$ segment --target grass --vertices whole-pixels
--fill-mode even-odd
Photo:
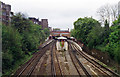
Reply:
[[[103,63],[98,61],[98,63],[102,65],[107,68],[108,68],[117,73],[116,70],[117,72],[117,67],[113,66],[112,67],[108,66],[107,65]],[[120,76],[120,73],[119,74]]]

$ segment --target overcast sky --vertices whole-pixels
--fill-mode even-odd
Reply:
[[[91,17],[91,16],[96,19],[98,20],[99,18],[96,13],[97,9],[101,7],[102,5],[109,4],[115,4],[119,2],[119,0],[0,0],[3,2],[7,4],[10,4],[13,12],[21,12],[29,15],[29,17],[35,17],[41,19],[48,19],[49,26],[55,28],[67,29],[70,28],[70,29],[74,28],[73,24],[78,18],[83,17]]]

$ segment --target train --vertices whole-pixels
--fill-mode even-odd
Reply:
[[[68,45],[67,38],[65,37],[59,37],[57,38],[56,47],[58,51],[62,50],[63,51],[67,51],[68,49]]]

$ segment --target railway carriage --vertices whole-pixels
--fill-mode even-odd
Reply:
[[[68,39],[64,37],[58,37],[57,39],[56,46],[57,50],[66,50],[64,51],[68,50],[68,44],[66,40]]]

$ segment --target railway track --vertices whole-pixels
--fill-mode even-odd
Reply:
[[[57,53],[55,52],[57,51],[54,51],[55,57],[57,61],[58,69],[59,67],[60,76],[63,77],[64,77],[60,64]],[[55,45],[53,46],[55,47]],[[57,48],[53,48],[55,49]]]
[[[73,63],[80,77],[83,76],[79,73],[82,71],[79,71],[78,67],[77,66],[76,64],[79,63],[77,64],[79,64],[79,65],[84,72],[87,77],[91,77],[89,73],[83,65],[79,60],[75,53],[76,52],[73,47],[72,44],[69,43],[69,48],[71,48],[71,51],[69,51],[70,56]],[[77,61],[78,62],[76,63],[75,60],[76,59]]]
[[[27,76],[32,77],[32,75],[38,75],[38,74],[43,76],[46,75],[52,75],[50,76],[54,77],[58,76],[63,77],[67,74],[69,75],[71,73],[70,71],[65,69],[64,67],[65,63],[64,64],[64,59],[66,56],[66,54],[63,58],[60,54],[61,53],[57,51],[55,46],[56,42],[54,39],[53,41],[49,41],[45,44],[41,46],[41,50],[33,55],[33,57],[27,62],[22,66],[20,67],[22,68],[18,69],[14,75],[15,76],[19,77],[20,76],[25,76],[23,75]],[[67,63],[68,61],[68,66],[72,68],[74,68],[74,70],[77,72],[72,71],[75,73],[81,77],[81,76],[86,75],[88,77],[92,77],[89,69],[87,68],[91,68],[91,67],[89,67],[86,68],[86,66],[82,64],[85,64],[80,60],[79,56],[90,64],[90,66],[92,65],[93,67],[92,68],[95,68],[96,69],[101,73],[99,74],[103,73],[101,74],[108,77],[109,76],[119,77],[118,76],[120,75],[118,75],[112,71],[101,65],[95,60],[93,59],[85,53],[76,45],[72,42],[68,41],[69,45],[69,49],[70,50],[66,51],[63,52],[67,52],[69,56],[67,56],[66,61]],[[49,74],[46,73],[47,68],[49,68]],[[65,73],[66,71],[70,73]],[[45,67],[45,66],[49,66],[50,67]],[[49,55],[49,59],[48,57]],[[72,63],[72,67],[71,66]],[[46,65],[47,64],[49,65]]]
[[[91,63],[94,67],[95,68],[100,72],[103,73],[104,76],[108,76],[109,77],[110,76],[119,77],[119,75],[107,68],[100,64],[95,60],[91,58],[85,53],[79,49],[79,47],[75,45],[72,43],[71,43],[73,46],[75,50],[76,52],[77,50],[77,53]]]
[[[101,69],[102,68],[97,65],[95,64],[97,63],[92,63],[92,64],[94,67],[95,68],[104,75],[110,76],[112,76],[108,74],[105,70]],[[87,57],[82,54],[79,53],[81,52],[78,52],[80,56],[81,54],[83,58],[83,55],[85,59],[91,63],[91,61],[87,58],[85,58]],[[76,50],[77,50],[77,49],[76,48]]]
[[[56,71],[56,69],[55,65],[56,67],[55,62],[55,57],[57,61],[57,64],[59,68],[56,68],[59,69],[60,73],[60,76],[63,77],[63,75],[60,64],[58,58],[57,53],[56,55],[55,45],[55,41],[53,41],[49,46],[46,42],[46,45],[44,44],[41,49],[43,50],[41,51],[40,51],[34,54],[32,58],[27,62],[23,65],[22,66],[22,67],[18,69],[14,75],[14,77],[18,76],[16,77],[25,76],[31,77],[36,74],[33,74],[37,72],[38,71],[35,72],[37,65],[40,65],[38,64],[40,61],[42,56],[45,55],[46,51],[49,49],[51,53],[50,55],[51,57],[51,73],[52,77],[56,77],[57,76]],[[41,68],[40,66],[39,68]]]
[[[52,77],[56,77],[56,72],[55,67],[54,56],[53,51],[54,43],[51,49],[51,71]]]
[[[48,43],[41,48],[43,50],[41,51],[40,51],[34,54],[34,56],[27,62],[19,69],[18,69],[14,75],[15,77],[18,76],[16,77],[25,76],[31,76],[31,75],[34,70],[40,59],[46,52],[49,48],[49,45],[53,44],[51,43],[52,41]]]
[[[56,48],[55,50],[55,42],[51,48],[51,71],[52,77],[61,76],[59,77],[64,77],[60,64],[56,51],[57,52]],[[60,73],[55,73],[58,72]],[[56,62],[55,60],[56,58]]]

